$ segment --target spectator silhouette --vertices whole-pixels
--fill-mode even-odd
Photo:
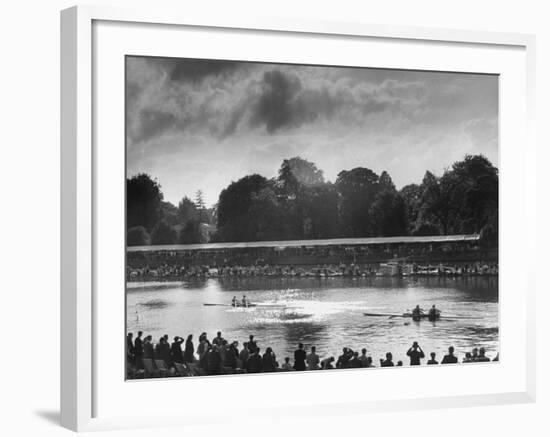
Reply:
[[[260,355],[260,348],[256,348],[256,350],[249,356],[247,364],[247,369],[248,373],[259,373],[262,371],[263,363],[262,357]]]
[[[448,354],[444,356],[441,362],[441,364],[456,364],[458,361],[457,357],[454,354],[454,347],[452,346],[451,345],[448,349]]]
[[[425,357],[424,353],[417,342],[415,341],[412,346],[407,352],[406,354],[410,357],[410,364],[411,366],[415,365],[419,365],[421,364],[420,360]]]
[[[134,342],[134,355],[137,363],[138,362],[141,366],[141,359],[143,356],[143,341],[141,337],[142,337],[143,333],[142,331],[138,331],[138,334]]]
[[[173,362],[178,363],[183,363],[184,361],[181,345],[183,342],[183,338],[180,337],[176,335],[170,349],[170,355]]]
[[[430,355],[431,358],[427,361],[427,364],[430,365],[435,365],[439,364],[437,360],[434,358],[436,357],[436,353],[435,352],[431,352]]]
[[[276,363],[275,356],[271,348],[272,347],[267,347],[262,359],[262,371],[265,372],[273,372],[275,371],[277,366]]]
[[[306,359],[307,363],[307,369],[310,370],[315,370],[319,369],[320,358],[319,357],[316,353],[316,347],[312,345],[311,349],[311,353],[307,355]]]
[[[299,343],[298,348],[294,353],[294,369],[298,371],[302,371],[306,370],[306,353],[303,348],[305,346],[301,343]]]
[[[185,343],[185,350],[183,360],[184,363],[192,363],[195,361],[194,354],[195,349],[194,348],[193,340],[193,336],[191,333],[190,336],[189,334]]]
[[[386,354],[386,359],[384,360],[380,359],[380,363],[381,367],[393,367],[394,365],[393,360],[392,362],[393,357],[391,353],[389,352],[387,353]]]

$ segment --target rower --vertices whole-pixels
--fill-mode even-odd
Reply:
[[[232,299],[232,305],[233,307],[237,307],[238,305],[238,300],[235,295]]]
[[[412,317],[413,321],[420,321],[422,317],[423,313],[423,311],[418,305],[413,309],[412,313]]]
[[[441,311],[437,309],[436,308],[433,304],[428,313],[428,320],[433,322],[439,319],[440,317]]]
[[[248,301],[245,295],[243,295],[242,300],[242,306],[244,307],[248,307]]]

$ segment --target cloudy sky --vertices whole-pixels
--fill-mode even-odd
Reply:
[[[413,182],[420,182],[427,169],[438,174],[465,155],[483,153],[497,166],[498,148],[498,81],[497,76],[356,68],[346,68],[160,58],[126,57],[127,174],[147,173],[159,180],[166,199],[176,204],[186,195],[192,198],[198,189],[203,190],[208,207],[216,202],[219,192],[231,182],[247,174],[258,173],[268,177],[274,177],[283,159],[298,156],[314,161],[328,180],[334,181],[339,171],[363,165],[378,173],[387,169],[398,188]]]

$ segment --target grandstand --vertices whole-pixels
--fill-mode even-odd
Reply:
[[[369,264],[376,264],[393,260],[422,263],[465,263],[477,261],[497,262],[497,249],[484,249],[480,247],[480,234],[466,235],[382,237],[378,238],[353,238],[310,240],[266,241],[177,245],[135,246],[126,248],[128,265],[135,267],[160,265],[165,263],[185,266],[200,265],[218,266],[233,265],[251,265],[260,264],[301,266],[344,263]]]

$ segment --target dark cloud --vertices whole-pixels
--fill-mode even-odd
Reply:
[[[139,114],[140,124],[140,129],[134,134],[139,141],[146,141],[157,136],[158,135],[171,128],[176,124],[176,117],[171,113],[147,109],[142,109]]]
[[[296,127],[322,119],[330,120],[342,111],[349,115],[349,111],[355,111],[362,116],[383,112],[391,108],[399,109],[403,103],[401,94],[405,93],[410,89],[418,93],[418,84],[403,84],[396,81],[388,81],[379,86],[374,90],[367,91],[347,86],[342,86],[337,90],[333,81],[322,81],[314,86],[304,82],[298,75],[278,70],[265,71],[262,78],[261,93],[253,106],[251,121],[252,126],[265,126],[268,133],[273,133],[280,129]],[[349,122],[352,120],[341,120]]]
[[[296,98],[302,87],[300,80],[296,75],[288,75],[278,70],[274,70],[263,73],[262,93],[256,104],[252,123],[259,125],[265,124],[267,131],[271,133],[285,126],[297,125],[301,122],[296,118],[295,109]]]
[[[215,76],[233,72],[235,70],[245,65],[241,63],[232,61],[216,60],[181,59],[163,59],[161,62],[168,74],[171,81],[184,81],[199,82],[209,76]]]

